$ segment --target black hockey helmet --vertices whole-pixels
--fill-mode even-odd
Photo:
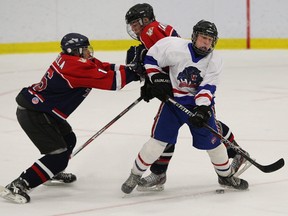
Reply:
[[[129,9],[125,16],[126,24],[128,24],[135,20],[139,19],[148,18],[151,22],[155,20],[154,12],[153,11],[153,7],[147,3],[140,3],[135,5]]]
[[[196,53],[197,53],[200,55],[206,55],[212,52],[213,51],[218,39],[218,32],[215,24],[211,22],[205,20],[201,20],[193,27],[192,40],[192,45]],[[213,38],[213,40],[212,45],[210,49],[206,51],[200,49],[195,46],[196,41],[199,34],[201,34],[206,35]]]
[[[68,33],[62,38],[61,42],[61,46],[62,50],[65,54],[74,55],[80,55],[80,57],[83,53],[83,48],[88,48],[90,45],[89,39],[85,36],[77,33]]]

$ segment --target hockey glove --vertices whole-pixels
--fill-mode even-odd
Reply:
[[[130,83],[132,81],[136,81],[140,80],[139,74],[138,76],[133,70],[132,70],[128,67],[126,65],[125,69],[126,75],[126,83]]]
[[[151,78],[152,83],[151,90],[151,94],[152,96],[157,98],[163,102],[166,102],[167,100],[167,96],[173,97],[172,87],[170,79],[168,75],[166,74],[160,73],[156,73],[158,74],[154,74]]]
[[[140,46],[131,46],[128,50],[126,56],[126,65],[133,71],[141,77],[144,78],[146,74],[146,72],[143,61],[144,61],[144,57],[146,56],[147,50],[143,45],[138,45]]]
[[[203,127],[204,123],[207,123],[209,119],[212,115],[212,114],[211,110],[209,106],[201,105],[202,106],[198,106],[194,107],[193,111],[191,111],[195,114],[191,117],[189,117],[189,122],[193,124],[194,126],[199,127]]]
[[[152,84],[148,78],[146,78],[145,81],[144,85],[141,88],[141,97],[142,97],[144,101],[148,102],[155,97],[153,96],[151,91],[152,85]]]

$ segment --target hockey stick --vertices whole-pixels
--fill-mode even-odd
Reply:
[[[82,145],[71,154],[70,159],[74,157],[77,154],[84,148],[88,145],[101,134],[114,123],[119,119],[126,113],[130,110],[144,98],[140,97],[136,100],[124,110],[118,115],[107,124],[101,129],[97,132],[88,140]]]
[[[282,158],[275,162],[271,164],[267,165],[262,165],[258,163],[250,157],[247,155],[246,155],[244,150],[240,147],[235,145],[231,142],[225,138],[215,130],[213,128],[206,124],[204,124],[204,128],[205,126],[211,132],[219,138],[227,145],[228,145],[233,149],[239,154],[242,156],[248,161],[263,172],[266,173],[270,173],[278,170],[283,167],[285,163],[283,158]],[[168,101],[175,105],[178,108],[184,112],[191,117],[195,115],[189,110],[185,107],[174,100],[172,98],[168,97],[167,100]]]

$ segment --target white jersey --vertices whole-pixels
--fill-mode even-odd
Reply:
[[[206,105],[208,106],[214,103],[214,96],[219,80],[219,76],[221,72],[223,63],[221,58],[214,51],[206,56],[204,57],[196,57],[190,40],[174,37],[167,37],[160,40],[153,46],[149,50],[145,59],[145,66],[148,76],[150,77],[157,73],[166,73],[164,68],[169,67],[169,75],[173,90],[174,97],[186,105]]]

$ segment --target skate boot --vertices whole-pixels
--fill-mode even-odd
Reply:
[[[239,190],[247,190],[249,186],[248,182],[245,180],[239,178],[232,175],[231,175],[227,177],[219,176],[218,174],[218,182],[221,186],[225,187],[232,188]]]
[[[166,181],[166,173],[159,174],[159,175],[152,173],[151,174],[145,177],[146,178],[141,178],[139,183],[137,187],[137,190],[140,191],[163,191],[164,189],[164,185]]]
[[[123,183],[121,188],[122,192],[123,192],[127,194],[131,193],[136,186],[139,182],[141,177],[140,175],[133,174],[131,170],[131,173],[127,180]]]
[[[232,174],[233,173],[235,174],[233,175],[237,177],[239,176],[251,166],[252,164],[248,161],[241,155],[240,154],[236,154],[231,163]],[[245,154],[250,157],[249,153],[245,151]]]
[[[45,186],[56,186],[60,185],[67,184],[71,183],[77,180],[77,179],[76,175],[75,175],[71,173],[66,173],[63,171],[57,174],[49,180],[44,183]]]
[[[0,189],[0,196],[4,198],[13,202],[22,204],[24,203],[28,203],[30,200],[30,198],[28,194],[27,194],[30,188],[29,188],[28,184],[25,180],[20,177],[13,181],[4,188],[4,187]]]
[[[71,173],[69,173],[61,172],[57,174],[53,177],[52,178],[51,180],[54,181],[56,181],[64,183],[71,183],[77,180],[77,179],[76,175],[75,175]]]

